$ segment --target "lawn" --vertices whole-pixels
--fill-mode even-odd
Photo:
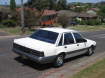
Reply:
[[[105,25],[102,25],[98,26],[100,25],[94,26],[87,26],[83,25],[85,26],[80,25],[78,26],[67,27],[69,28],[67,29],[72,29],[82,31],[90,31],[103,30],[104,29],[105,31]],[[3,31],[9,33],[11,35],[21,35],[22,34],[21,29],[20,27],[8,27],[10,28],[6,27],[0,26],[0,31]],[[30,34],[36,30],[28,30],[28,28],[25,34]]]
[[[104,29],[105,31],[105,25],[101,25],[91,26],[86,25],[88,26],[84,25],[80,25],[76,26],[68,27],[75,30],[86,31],[90,31],[103,30]]]
[[[6,32],[11,35],[21,35],[22,34],[21,29],[21,27],[8,27],[10,28],[4,27],[0,27],[0,31]],[[30,34],[34,32],[36,30],[29,30],[27,29],[25,33],[26,34]]]
[[[105,78],[105,59],[104,59],[100,61],[95,64],[94,64],[91,66],[79,72],[72,77],[70,78]]]

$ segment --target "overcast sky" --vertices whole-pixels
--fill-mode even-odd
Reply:
[[[102,1],[105,1],[105,0],[68,0],[68,2],[84,2],[85,3],[90,2],[94,3]],[[9,1],[11,0],[0,0],[0,4],[5,5],[9,4]],[[16,0],[16,3],[19,4],[21,3],[21,0]],[[27,2],[27,0],[24,0],[24,2]]]

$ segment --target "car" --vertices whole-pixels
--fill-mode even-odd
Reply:
[[[31,35],[31,36],[23,38],[15,39],[14,38],[13,45],[13,51],[23,57],[23,56],[36,62],[42,64],[51,63],[55,64],[53,65],[59,67],[64,65],[64,59],[65,59],[77,56],[82,54],[86,54],[90,56],[91,55],[95,52],[96,42],[92,40],[85,38],[77,31],[71,29],[57,28],[53,27],[51,28],[41,28],[35,31],[36,32]]]

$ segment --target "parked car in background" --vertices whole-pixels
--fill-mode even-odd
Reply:
[[[56,66],[59,67],[63,65],[64,63],[64,59],[65,59],[76,56],[83,54],[92,55],[94,53],[96,45],[96,42],[92,40],[84,38],[84,37],[80,35],[77,31],[73,30],[65,29],[61,28],[57,28],[51,27],[53,28],[41,28],[34,33],[29,37],[17,39],[14,39],[13,46],[13,51],[18,54],[22,56],[24,56],[32,60],[33,60],[38,63],[43,64],[48,63],[52,63]]]

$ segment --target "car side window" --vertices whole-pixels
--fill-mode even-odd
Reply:
[[[73,44],[74,42],[74,41],[73,37],[71,33],[66,33],[64,36],[64,45]]]
[[[59,42],[58,46],[62,46],[63,39],[63,35],[62,35]]]
[[[73,33],[77,43],[81,43],[85,41],[82,40],[84,40],[82,36],[81,35],[77,33]]]

